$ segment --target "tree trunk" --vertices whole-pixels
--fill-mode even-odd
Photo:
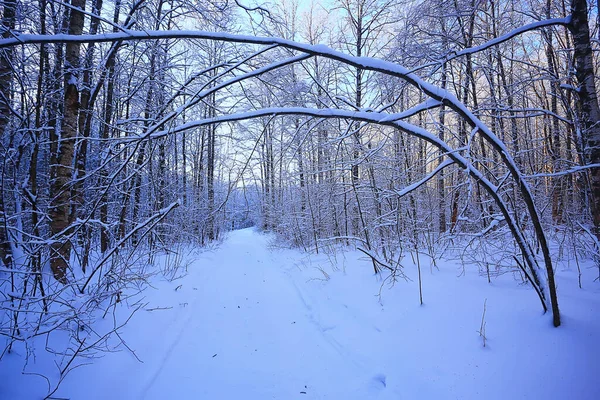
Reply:
[[[552,160],[554,172],[560,172],[561,148],[559,120],[556,116],[558,111],[559,82],[554,47],[553,32],[551,26],[544,31],[544,35],[546,43],[546,55],[550,77],[550,110],[553,115],[548,117],[551,121],[549,138],[550,146],[550,153]],[[555,223],[561,224],[563,219],[562,215],[564,211],[562,202],[563,194],[563,189],[562,185],[563,179],[561,176],[553,178],[552,199],[552,216]],[[546,7],[546,18],[551,19],[551,0],[547,0]]]
[[[95,43],[91,41],[88,45],[85,56],[83,70],[80,95],[79,126],[79,139],[77,143],[76,150],[75,171],[73,175],[76,181],[72,184],[71,220],[78,218],[78,209],[85,204],[82,187],[83,185],[82,179],[84,178],[87,159],[88,145],[88,138],[91,132],[91,115],[93,111],[93,103],[90,102],[94,55],[95,51]],[[97,17],[91,17],[89,34],[97,34],[100,19]],[[92,7],[92,13],[99,16],[101,11],[103,0],[94,0]]]
[[[215,169],[215,151],[216,127],[214,124],[208,127],[207,148],[207,212],[208,216],[207,227],[207,238],[212,241],[216,239],[215,228],[215,191],[214,187]],[[212,94],[211,99],[209,113],[210,117],[215,117],[215,98]]]
[[[443,170],[438,173],[438,178],[436,183],[438,195],[439,207],[438,225],[440,233],[446,233],[446,202],[445,198],[446,194],[444,174]],[[442,141],[444,140],[445,120],[445,114],[446,112],[444,104],[439,109],[439,123],[438,136]],[[447,63],[443,63],[442,68],[442,75],[441,88],[445,91],[447,83]],[[438,167],[443,161],[443,153],[440,149],[439,156]]]
[[[585,147],[586,164],[600,164],[600,111],[596,89],[592,49],[588,21],[587,0],[572,0],[571,7],[572,19],[569,29],[573,35],[574,47],[574,59],[578,86],[577,91],[580,108],[580,128]],[[589,168],[589,177],[591,189],[590,204],[594,226],[594,233],[600,240],[600,167]]]
[[[78,78],[80,59],[80,43],[67,43],[66,48],[66,56],[64,80],[64,114],[61,126],[60,140],[57,145],[56,162],[51,167],[50,202],[49,213],[50,221],[49,226],[54,240],[51,246],[50,266],[56,280],[62,283],[67,283],[66,275],[71,251],[71,244],[68,238],[68,227],[70,223],[70,215],[71,199],[69,186],[72,179],[73,170],[72,166],[74,153],[74,146],[78,131],[79,95]],[[84,15],[81,10],[85,10],[85,0],[72,0],[69,22],[68,33],[72,35],[81,35],[84,23]]]
[[[10,103],[12,87],[13,73],[12,60],[13,48],[8,48],[0,51],[0,133],[4,138],[12,134],[7,132],[10,119],[11,109]],[[0,187],[0,259],[3,264],[8,267],[12,259],[12,253],[8,235],[7,217],[5,214],[5,209],[3,187]],[[2,25],[6,28],[2,34],[2,38],[9,38],[15,27],[16,0],[4,0],[3,5]],[[6,171],[4,169],[5,162],[2,162],[1,170],[3,177]]]

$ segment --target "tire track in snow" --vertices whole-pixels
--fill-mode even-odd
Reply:
[[[312,299],[310,293],[301,289],[302,282],[293,276],[291,270],[284,271],[290,285],[294,288],[297,297],[305,308],[307,318],[317,329],[324,340],[345,360],[359,371],[357,393],[358,398],[377,398],[397,400],[403,398],[400,391],[395,388],[388,387],[388,376],[375,359],[359,352],[358,350],[343,344],[336,337],[356,330],[363,333],[364,339],[375,340],[381,331],[372,319],[353,307],[349,306],[339,299],[328,297],[319,301]],[[321,316],[325,314],[341,317],[340,323],[329,323]],[[307,285],[312,281],[308,280]]]
[[[336,339],[332,331],[338,326],[334,325],[326,325],[321,322],[320,313],[315,314],[315,308],[306,299],[307,296],[303,293],[289,273],[285,272],[287,280],[294,289],[298,298],[307,312],[306,316],[311,324],[315,326],[322,337],[328,344],[332,348],[345,359],[351,362],[356,367],[364,370],[366,367],[364,362],[358,360],[356,355],[351,352]]]
[[[158,366],[152,374],[151,377],[146,383],[139,397],[140,400],[145,399],[148,393],[167,364],[174,350],[181,340],[188,327],[193,315],[192,310],[196,307],[197,296],[194,296],[191,302],[188,302],[186,306],[182,306],[187,309],[182,317],[178,318],[175,318],[175,321],[184,319],[176,326],[178,327],[177,332],[173,340],[169,344],[166,351],[165,351],[160,359]]]

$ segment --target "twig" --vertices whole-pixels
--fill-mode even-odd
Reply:
[[[486,309],[487,297],[484,301],[484,304],[482,317],[479,333],[483,340],[483,347],[486,347],[486,334],[485,336],[486,324],[485,319]]]
[[[381,261],[374,255],[366,250],[359,247],[356,249],[362,252],[371,258],[373,262],[393,272],[394,272],[394,268],[393,268],[386,263],[385,263]]]
[[[172,309],[174,307],[154,307],[156,308],[151,308],[145,310],[147,311],[164,310]]]

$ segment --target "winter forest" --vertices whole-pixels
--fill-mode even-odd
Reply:
[[[1,0],[0,59],[0,399],[59,398],[251,398],[371,399],[428,398],[600,398],[596,381],[600,368],[600,179],[600,1],[567,0]],[[187,373],[196,384],[178,382]]]

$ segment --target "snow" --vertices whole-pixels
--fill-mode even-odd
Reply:
[[[433,100],[448,106],[463,118],[498,152],[518,187],[520,196],[525,204],[534,229],[537,232],[545,267],[551,281],[552,261],[549,254],[538,211],[535,206],[531,189],[503,142],[453,94],[426,81],[403,66],[376,58],[351,56],[322,45],[314,45],[299,43],[281,38],[238,35],[230,33],[187,30],[163,31],[145,31],[125,30],[111,34],[89,35],[41,35],[19,34],[12,38],[0,39],[0,48],[22,44],[68,42],[74,43],[93,42],[112,42],[122,40],[156,40],[162,38],[185,39],[204,39],[230,42],[282,47],[309,55],[320,56],[341,62],[347,65],[403,79]],[[453,153],[447,155],[469,172],[494,199],[511,229],[531,270],[533,278],[543,295],[545,303],[555,303],[548,284],[536,270],[540,268],[531,246],[519,231],[508,206],[496,193],[497,188],[489,181],[468,160],[457,154]],[[265,116],[267,111],[272,115],[283,114],[309,115],[327,118],[340,117],[342,113],[332,110],[322,111],[289,109],[269,109],[239,113],[201,120],[181,125],[174,129],[158,132],[149,131],[145,138],[155,138],[205,125]],[[354,113],[348,118],[395,126],[413,135],[428,141],[443,151],[452,152],[451,147],[429,132],[402,121],[391,124],[388,115],[383,114],[377,119],[363,111]],[[570,24],[570,17],[539,21],[492,40],[493,43],[498,44],[526,31],[546,26]],[[546,304],[550,308],[555,309],[555,304]],[[559,324],[557,312],[555,324]],[[487,42],[480,50],[491,44]],[[277,62],[272,68],[278,68]]]
[[[442,170],[448,166],[454,164],[454,160],[445,160],[439,165],[430,173],[425,177],[419,181],[412,184],[399,191],[395,191],[397,196],[400,197],[404,196],[409,193],[417,189],[421,186],[426,183],[430,180]]]
[[[370,261],[357,251],[308,254],[273,246],[273,238],[249,228],[231,233],[220,246],[196,254],[190,261],[187,275],[171,282],[158,277],[144,293],[146,303],[121,331],[121,336],[143,363],[127,350],[107,354],[70,373],[54,396],[76,399],[403,399],[598,399],[597,377],[600,373],[600,345],[597,339],[600,328],[600,283],[593,281],[597,269],[584,268],[583,290],[577,287],[577,272],[563,267],[557,269],[563,326],[553,329],[550,315],[542,315],[534,290],[518,283],[509,272],[494,279],[490,285],[473,266],[462,267],[451,261],[438,261],[439,270],[420,259],[423,271],[424,306],[419,306],[416,270],[409,256],[403,260],[405,274],[415,282],[400,280],[393,285],[373,275]],[[18,349],[0,361],[0,399],[44,398],[47,383],[37,375],[21,375],[22,355]],[[50,360],[40,356],[25,369],[52,377]],[[486,348],[479,334],[484,302],[486,302]],[[124,315],[129,315],[124,302],[118,305]]]
[[[457,52],[453,52],[447,56],[443,61],[446,62],[468,54],[472,54],[483,51],[492,47],[494,47],[526,32],[534,30],[538,30],[545,27],[559,25],[568,26],[571,22],[571,15],[566,17],[542,20],[521,26],[505,34],[479,45],[468,48]]]

